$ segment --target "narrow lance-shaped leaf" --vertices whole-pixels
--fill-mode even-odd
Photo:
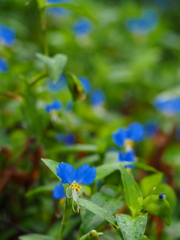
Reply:
[[[41,159],[50,169],[57,177],[56,172],[57,167],[59,164],[59,162],[53,161],[55,160],[45,159]]]
[[[124,240],[141,240],[143,235],[145,231],[147,220],[147,214],[145,214],[138,216],[134,218],[130,217],[129,215],[123,214],[117,214],[116,217],[118,225],[119,226],[123,236]]]
[[[138,185],[135,181],[132,174],[126,171],[126,169],[121,165],[120,164],[121,178],[123,183],[124,193],[126,201],[127,204],[131,211],[132,215],[132,216],[136,216],[141,210],[142,208],[143,200],[142,193]]]
[[[19,240],[54,240],[54,238],[52,238],[52,237],[40,234],[25,234],[27,235],[23,235],[19,237]]]

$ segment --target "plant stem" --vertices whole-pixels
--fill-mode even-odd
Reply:
[[[41,23],[42,35],[42,39],[44,51],[44,54],[47,56],[49,56],[49,51],[47,42],[46,31],[46,25],[47,27],[46,18],[46,14],[45,9],[41,9],[40,12]]]
[[[63,218],[61,224],[61,226],[58,238],[57,240],[62,240],[63,238],[63,234],[68,221],[70,215],[72,210],[72,200],[67,198],[66,197],[65,208]]]

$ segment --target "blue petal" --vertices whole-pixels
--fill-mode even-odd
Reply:
[[[12,46],[14,44],[15,38],[15,34],[13,29],[5,26],[4,24],[0,24],[0,42],[4,45],[8,46]]]
[[[91,32],[92,28],[91,22],[88,19],[82,18],[78,20],[77,20],[74,25],[73,30],[75,35],[83,36],[86,35]]]
[[[127,130],[123,128],[119,128],[117,131],[112,134],[112,138],[114,143],[119,147],[123,147],[124,145],[125,140],[127,137]]]
[[[78,183],[82,183],[86,185],[89,185],[95,180],[96,176],[96,168],[94,167],[90,168],[89,164],[85,164],[83,165],[77,169],[76,176],[76,178],[75,178],[77,182]]]
[[[67,86],[67,84],[66,77],[63,73],[59,78],[57,82],[54,83],[52,80],[48,80],[47,85],[48,89],[52,91],[53,92],[58,92],[62,90],[63,88]]]
[[[0,58],[0,73],[4,73],[8,71],[8,65],[7,61],[3,58]]]
[[[56,185],[53,191],[53,196],[55,199],[59,199],[67,197],[66,196],[64,192],[64,188],[62,184],[60,183]]]
[[[122,161],[130,162],[134,163],[135,161],[135,154],[133,150],[129,151],[125,153],[124,153],[120,151],[119,154],[119,161],[124,162]]]
[[[55,99],[52,104],[53,105],[51,105],[53,110],[57,110],[56,111],[61,109],[62,108],[62,104],[59,100]]]
[[[66,183],[70,184],[75,180],[76,172],[76,171],[73,166],[67,163],[60,163],[57,168],[56,170],[57,172],[57,176],[61,178],[62,179],[62,183],[64,184]]]
[[[105,96],[102,90],[98,89],[95,89],[92,93],[90,97],[90,101],[92,106],[96,106],[103,105],[105,101]]]
[[[83,85],[84,91],[86,94],[90,92],[91,88],[91,84],[89,80],[87,78],[83,77],[79,77],[79,79],[82,85]]]
[[[143,140],[142,139],[144,136],[144,129],[142,124],[134,122],[135,123],[131,123],[129,126],[127,133],[127,137],[132,140],[136,142],[137,141]]]

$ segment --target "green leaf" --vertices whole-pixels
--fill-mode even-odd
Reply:
[[[75,167],[77,168],[84,164],[88,164],[86,163],[90,164],[94,163],[100,160],[100,155],[96,154],[94,154],[83,158],[78,161],[79,162],[74,163]]]
[[[143,206],[143,210],[144,210],[160,218],[161,219],[168,225],[170,224],[172,211],[170,205],[166,199],[160,199],[158,195],[150,195],[144,199]]]
[[[105,209],[108,213],[113,214],[115,213],[119,210],[124,206],[124,202],[113,198],[112,197],[102,193],[98,192],[93,195],[92,196],[90,200],[94,203],[95,203],[103,209]],[[92,229],[96,229],[104,220],[104,219],[97,215],[84,209],[85,210],[81,211],[82,223],[80,229],[80,233],[83,234],[84,234]]]
[[[69,89],[72,95],[74,101],[79,100],[77,99],[81,99],[84,100],[86,96],[84,92],[84,89],[82,84],[78,78],[72,73],[70,72],[66,72],[67,81]]]
[[[146,236],[144,234],[141,240],[151,240]]]
[[[106,164],[99,166],[96,168],[97,174],[96,180],[98,180],[102,179],[107,176],[111,174],[113,172],[117,170],[119,170],[120,163],[113,163],[109,164]]]
[[[132,215],[132,216],[136,216],[141,210],[142,208],[143,200],[142,193],[138,185],[135,181],[132,174],[126,171],[126,169],[121,165],[120,164],[121,178],[123,183],[124,193],[126,201],[127,204],[131,211]]]
[[[129,215],[123,214],[117,214],[116,217],[118,225],[119,226],[123,236],[124,240],[141,240],[143,235],[145,231],[147,220],[147,214],[145,214],[138,216],[134,218],[130,217]]]
[[[19,237],[19,240],[54,240],[54,239],[48,236],[40,234],[26,234],[28,235],[23,235]]]
[[[43,8],[45,5],[46,0],[37,0],[39,7],[39,8]]]
[[[133,163],[133,165],[144,170],[154,172],[159,172],[154,168],[152,167],[147,165],[147,164],[140,162],[135,162],[137,163]]]
[[[84,16],[90,19],[95,23],[98,23],[97,19],[91,14],[90,13],[84,6],[75,5],[68,3],[57,3],[53,4],[48,4],[42,7],[44,8],[59,7],[65,8],[73,11],[80,15]]]
[[[66,146],[60,147],[58,146],[59,151],[62,152],[98,152],[98,147],[94,145],[82,144],[74,144],[76,145]]]
[[[26,197],[30,197],[31,196],[39,193],[51,191],[53,190],[55,185],[59,183],[58,182],[54,182],[52,183],[47,184],[44,186],[40,186],[30,190],[26,193]]]
[[[169,185],[165,184],[161,184],[159,185],[158,185],[156,189],[153,192],[153,194],[158,195],[161,193],[164,193],[166,196],[166,198],[170,205],[173,210],[177,204],[177,198],[174,190]]]
[[[63,54],[57,54],[53,57],[49,57],[41,54],[39,53],[36,54],[36,55],[39,60],[40,60],[47,65],[49,77],[50,77],[52,81],[56,82],[59,78],[62,73],[65,66],[67,62],[67,56]]]
[[[79,198],[79,203],[81,207],[84,207],[95,214],[106,220],[114,226],[118,228],[116,221],[113,215],[111,214],[106,210],[100,207],[96,204],[92,202],[85,199]]]
[[[162,173],[156,173],[158,174],[153,174],[149,176],[143,178],[140,183],[140,186],[144,196],[148,196],[148,195],[152,194],[153,189],[157,187],[162,181],[163,175]],[[154,195],[154,192],[153,193]]]
[[[57,177],[56,173],[56,169],[59,164],[60,163],[53,160],[47,159],[41,159],[50,169]]]

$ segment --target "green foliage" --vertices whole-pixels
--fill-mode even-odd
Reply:
[[[31,239],[38,240],[54,240],[54,239],[45,235],[39,234],[28,234],[26,235],[21,236],[20,235],[19,240],[33,240]]]
[[[120,214],[116,215],[117,222],[119,227],[120,227],[124,240],[141,240],[145,231],[147,220],[147,214],[145,214],[138,216],[134,218],[131,217],[127,215],[123,214]]]

